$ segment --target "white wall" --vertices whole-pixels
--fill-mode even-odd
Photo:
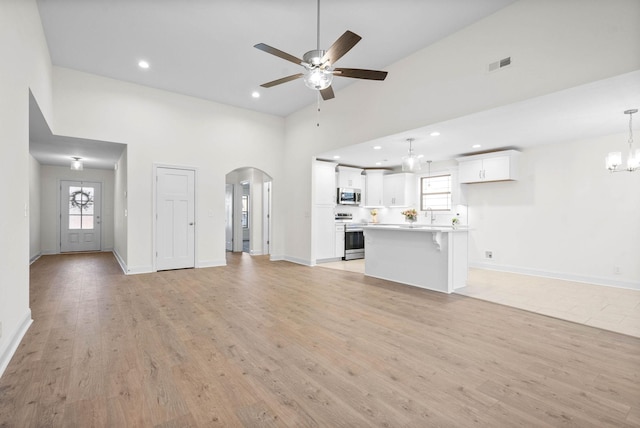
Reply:
[[[640,52],[637,41],[640,37],[637,19],[640,14],[640,2],[633,0],[522,0],[386,68],[390,73],[384,82],[358,82],[336,93],[336,99],[321,104],[320,127],[316,127],[316,113],[314,105],[288,116],[286,123],[285,160],[288,167],[285,180],[287,197],[297,201],[298,208],[288,216],[287,252],[288,259],[310,264],[311,232],[310,211],[311,157],[322,152],[374,139],[546,94],[640,69]],[[489,62],[511,55],[513,64],[510,68],[490,74],[485,70]]]
[[[29,254],[31,263],[41,255],[41,229],[40,224],[41,206],[40,202],[41,194],[41,188],[40,173],[41,167],[39,163],[31,154],[29,157],[29,239],[30,247]]]
[[[114,210],[113,216],[114,220],[114,230],[113,247],[114,253],[122,268],[126,270],[127,250],[128,211],[127,198],[127,149],[126,147],[117,163],[117,168],[114,174],[114,200],[113,204]]]
[[[0,375],[4,370],[12,354],[31,321],[29,305],[29,270],[30,248],[29,230],[30,226],[29,206],[30,170],[29,139],[29,89],[33,93],[47,121],[51,122],[52,111],[51,100],[50,60],[35,1],[31,0],[6,0],[0,2],[0,94],[0,157],[2,164],[0,171],[0,189],[3,199],[11,203],[4,204],[0,216],[0,234],[3,243],[0,248],[0,320],[2,331],[0,338]]]
[[[609,173],[604,167],[604,156],[615,149],[624,150],[628,134],[609,136],[541,146],[524,151],[520,159],[520,181],[463,185],[469,208],[470,238],[470,264],[481,267],[640,289],[640,192],[640,173]],[[493,260],[485,259],[486,250],[493,251]],[[614,273],[618,266],[620,274]]]
[[[282,161],[284,122],[282,118],[248,111],[181,95],[56,67],[54,71],[54,106],[56,114],[52,131],[58,135],[127,143],[127,247],[125,263],[129,272],[147,272],[153,270],[153,202],[152,169],[153,163],[197,167],[196,193],[197,253],[196,267],[225,265],[225,174],[237,168],[250,166],[263,170],[273,177],[275,190],[282,187],[277,185],[283,180]],[[281,192],[274,190],[274,214],[273,218],[274,254],[284,254],[284,230],[281,226]]]
[[[60,252],[60,184],[61,180],[80,181],[102,182],[102,219],[101,250],[110,251],[114,249],[114,170],[86,169],[79,171],[72,171],[67,167],[42,165],[40,174],[41,180],[41,200],[40,204],[41,210],[40,224],[41,232],[41,254],[56,254]]]

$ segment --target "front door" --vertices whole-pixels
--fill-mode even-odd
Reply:
[[[81,181],[61,181],[61,229],[60,252],[88,251],[99,251],[101,247],[101,183]]]
[[[157,186],[156,190],[157,212],[156,233],[157,251],[156,264],[157,270],[191,268],[195,267],[195,171],[184,169],[157,167]]]

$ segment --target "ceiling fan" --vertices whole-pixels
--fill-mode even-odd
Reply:
[[[278,79],[260,85],[267,88],[298,79],[303,77],[306,87],[319,91],[325,101],[335,97],[331,84],[334,76],[381,81],[386,78],[387,72],[383,71],[349,68],[337,68],[333,65],[361,40],[360,36],[348,30],[334,42],[327,51],[320,49],[320,0],[317,0],[317,48],[305,53],[301,59],[263,43],[257,44],[253,47],[304,67],[303,72]]]

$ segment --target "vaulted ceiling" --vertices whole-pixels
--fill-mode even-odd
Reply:
[[[316,47],[317,27],[317,4],[315,0],[37,0],[45,35],[54,65],[78,70],[270,114],[285,116],[316,102],[316,92],[306,88],[300,79],[267,89],[261,88],[261,83],[300,72],[300,67],[254,48],[255,44],[262,42],[299,57]],[[415,138],[415,151],[433,160],[447,159],[473,151],[470,141],[483,146],[480,150],[492,150],[515,142],[521,147],[589,136],[624,132],[626,118],[621,111],[635,107],[640,96],[640,76],[638,72],[610,79],[447,122],[384,137],[377,140],[317,155],[329,159],[339,155],[341,163],[367,167],[394,167],[407,150],[406,138]],[[339,66],[382,70],[397,61],[511,4],[515,0],[322,0],[320,12],[320,44],[325,50],[348,29],[362,36],[362,40],[338,62]],[[123,147],[51,135],[42,119],[33,114],[31,151],[41,163],[67,165],[70,149],[96,160],[93,167],[104,168],[111,166]],[[326,102],[339,102],[340,90],[348,84],[381,85],[385,82],[365,81],[336,77],[333,84],[337,98]],[[140,59],[148,60],[150,68],[143,70],[137,66]],[[436,139],[430,135],[434,130],[442,134]],[[382,145],[381,151],[372,151],[374,145]],[[259,91],[260,98],[252,98],[253,91]]]

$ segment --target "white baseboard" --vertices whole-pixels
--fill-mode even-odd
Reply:
[[[219,260],[211,260],[199,261],[196,266],[196,268],[204,268],[217,267],[226,266],[227,265],[226,260],[227,259],[221,259]]]
[[[8,341],[4,349],[0,349],[0,377],[2,376],[14,354],[32,322],[30,309],[28,309],[22,321],[14,332],[10,336]]]
[[[114,249],[112,252],[114,255],[124,274],[127,274],[127,266],[126,264],[118,252]]]
[[[152,266],[135,266],[133,267],[129,267],[125,274],[130,275],[152,273],[156,272],[156,270],[154,270]]]
[[[270,261],[283,261],[285,260],[285,256],[280,254],[270,254]]]
[[[282,260],[290,262],[307,266],[313,266],[312,262],[310,260],[306,260],[294,257],[288,256],[284,256],[284,259]]]
[[[42,253],[38,253],[30,258],[30,265],[34,263],[36,261],[41,257]]]
[[[342,261],[342,258],[340,257],[332,257],[334,258],[318,259],[316,261],[316,265],[318,264],[334,262]]]
[[[611,278],[607,278],[559,272],[549,271],[505,265],[497,265],[492,263],[474,262],[470,262],[468,267],[527,275],[550,278],[569,281],[585,283],[604,286],[636,290],[640,291],[640,282],[625,280],[616,280]]]

